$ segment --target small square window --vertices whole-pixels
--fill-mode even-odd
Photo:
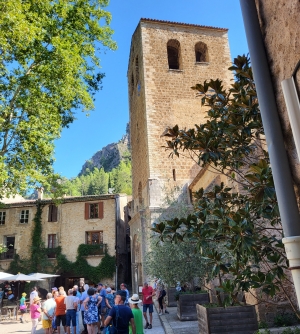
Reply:
[[[29,210],[22,210],[20,216],[20,223],[23,224],[28,224],[29,220]]]
[[[2,212],[0,212],[0,225],[5,225],[6,212],[4,211]]]

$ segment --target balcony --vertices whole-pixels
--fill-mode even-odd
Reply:
[[[79,245],[78,253],[83,256],[101,256],[106,254],[107,250],[107,244],[106,244],[100,243],[102,244],[83,244]]]
[[[47,247],[46,252],[48,259],[55,259],[58,251],[58,247],[50,247],[52,248],[48,248]]]
[[[16,250],[14,249],[9,249],[8,251],[0,254],[0,260],[4,260],[13,259],[16,253]]]

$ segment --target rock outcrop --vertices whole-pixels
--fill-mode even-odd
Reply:
[[[78,176],[86,174],[87,170],[91,171],[95,168],[104,168],[105,172],[109,172],[114,168],[118,166],[121,161],[131,161],[130,139],[129,124],[127,124],[126,130],[126,134],[116,143],[111,143],[104,147],[99,151],[96,152],[91,158],[91,159],[86,161],[82,167],[81,171]]]

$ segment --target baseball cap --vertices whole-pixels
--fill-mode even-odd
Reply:
[[[96,284],[99,286],[103,286],[103,284],[101,283]]]

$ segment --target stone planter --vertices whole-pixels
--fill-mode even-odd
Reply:
[[[196,294],[181,294],[179,295],[179,299],[177,302],[177,315],[180,321],[186,321],[197,320],[197,312],[196,305],[199,304],[205,304],[209,303],[209,294],[207,293],[200,293]]]
[[[177,306],[177,302],[175,298],[176,294],[177,291],[175,287],[171,287],[166,289],[166,303],[168,307],[175,307]]]
[[[197,305],[197,315],[198,319],[199,331],[202,334],[216,334],[220,333],[225,334],[252,334],[258,330],[258,325],[256,313],[255,306],[235,306],[223,308],[224,307],[207,308],[201,305]]]

